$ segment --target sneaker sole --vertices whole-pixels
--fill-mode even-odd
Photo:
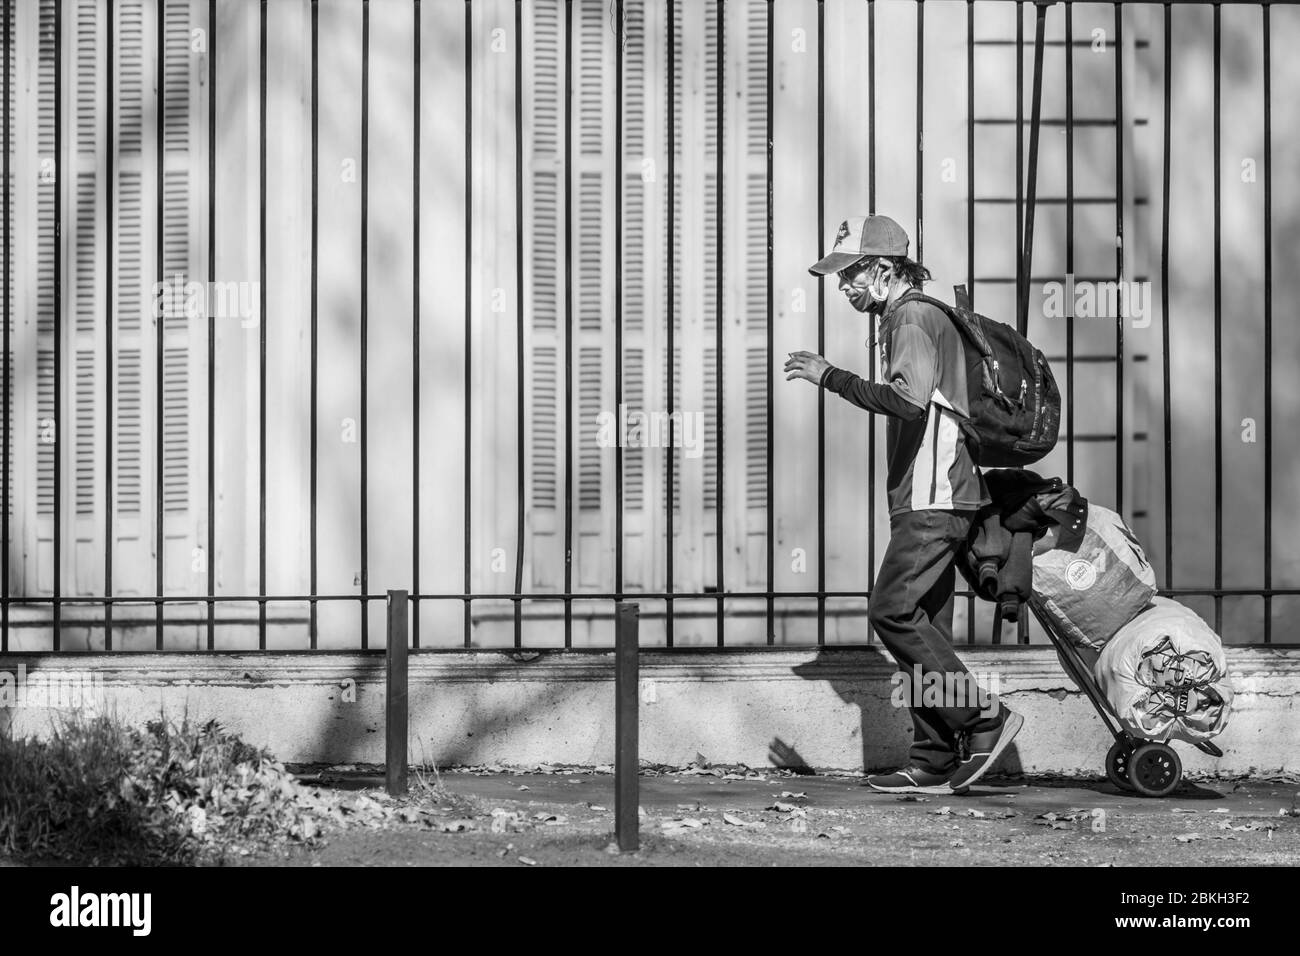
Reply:
[[[1022,716],[1013,712],[1008,712],[1000,735],[989,756],[982,765],[971,777],[955,787],[950,788],[952,793],[963,794],[989,770],[993,767],[1000,755],[1013,740],[1023,725],[1024,720]]]
[[[868,781],[867,785],[875,791],[885,793],[915,793],[939,795],[950,795],[955,792],[948,784],[932,785],[909,785],[898,787],[882,787]]]

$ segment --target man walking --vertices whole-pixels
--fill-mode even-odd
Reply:
[[[859,408],[886,416],[887,485],[890,539],[869,603],[869,622],[905,674],[907,687],[936,686],[945,690],[941,702],[909,700],[914,732],[908,767],[866,778],[873,789],[889,792],[950,793],[964,791],[989,769],[1018,732],[1024,720],[999,703],[994,713],[971,704],[987,696],[949,693],[957,685],[972,691],[974,682],[951,646],[956,557],[966,541],[977,510],[990,501],[985,483],[969,452],[959,421],[968,416],[965,352],[960,333],[946,312],[910,294],[931,278],[927,268],[908,258],[908,236],[899,224],[885,216],[850,218],[840,225],[832,252],[808,270],[816,276],[839,275],[838,287],[857,311],[879,318],[882,382],[870,382],[807,351],[792,352],[786,364],[787,380],[800,378],[836,393]]]

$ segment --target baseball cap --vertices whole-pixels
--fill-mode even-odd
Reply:
[[[832,251],[809,269],[810,274],[826,276],[836,273],[869,256],[906,256],[909,243],[907,233],[897,222],[886,216],[851,217],[840,224]]]

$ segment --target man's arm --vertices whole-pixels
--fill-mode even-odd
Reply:
[[[892,415],[907,421],[916,421],[926,416],[927,406],[917,404],[893,386],[868,381],[849,371],[831,366],[822,375],[821,386],[840,395],[855,406],[880,414]]]
[[[900,306],[894,317],[895,325],[890,335],[889,349],[890,361],[887,383],[872,383],[844,370],[828,368],[822,377],[821,384],[857,406],[881,414],[889,414],[907,421],[914,421],[924,417],[937,384],[938,354],[935,340],[924,324],[927,318],[923,304],[908,302]]]

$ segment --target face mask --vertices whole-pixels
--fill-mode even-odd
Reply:
[[[868,293],[875,303],[883,303],[888,299],[890,281],[882,278],[878,272],[868,285]]]

